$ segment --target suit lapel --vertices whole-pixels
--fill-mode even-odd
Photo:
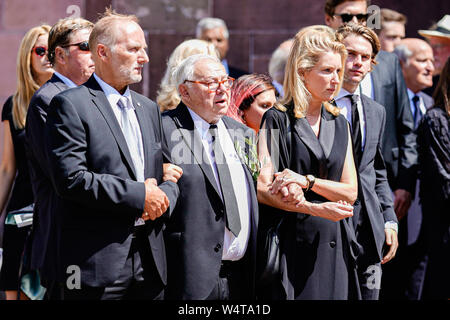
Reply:
[[[325,157],[325,158],[329,158],[333,146],[335,134],[335,121],[331,121],[332,115],[326,112],[325,108],[322,108],[322,119],[320,127],[319,138],[320,146],[321,144]]]
[[[319,174],[321,178],[327,176],[327,166],[322,163],[326,160],[324,152],[319,140],[312,129],[307,120],[306,117],[302,118],[296,119],[294,127],[295,131],[300,138],[303,142],[306,147],[311,150],[311,151],[320,163],[319,168]],[[323,122],[323,118],[321,121],[320,130],[322,130]]]
[[[369,153],[368,149],[369,141],[376,140],[374,127],[373,126],[376,121],[376,116],[374,113],[374,109],[370,107],[370,100],[363,95],[361,95],[361,100],[363,112],[365,120],[365,144],[362,155],[361,159],[361,163],[359,165],[360,168],[365,168],[369,159],[368,158],[368,153]]]
[[[128,166],[131,171],[133,179],[136,179],[136,174],[134,166],[126,141],[116,117],[106,96],[100,86],[97,82],[93,76],[92,76],[85,85],[88,89],[92,96],[92,100],[95,105],[99,110],[110,128],[113,135],[121,151],[124,156]]]
[[[192,119],[186,106],[181,103],[177,108],[177,112],[172,118],[174,121],[183,138],[183,139],[190,150],[196,162],[200,167],[207,179],[213,187],[220,199],[220,194],[217,183],[215,179],[212,167],[208,160],[209,158],[205,151],[200,137],[195,127]]]

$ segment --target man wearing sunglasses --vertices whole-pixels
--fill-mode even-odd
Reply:
[[[179,300],[201,300],[250,299],[254,297],[255,252],[258,215],[258,205],[252,173],[245,163],[246,155],[254,164],[257,159],[252,159],[252,154],[247,152],[250,140],[255,142],[254,131],[226,116],[230,101],[230,91],[233,81],[227,74],[224,67],[217,58],[205,55],[193,55],[184,60],[177,69],[175,75],[179,93],[182,101],[177,108],[162,115],[163,128],[174,163],[180,166],[185,174],[178,182],[181,195],[173,212],[169,219],[165,233],[168,257],[168,275],[167,298]]]
[[[59,199],[54,190],[49,175],[49,168],[54,165],[48,161],[46,153],[47,140],[45,136],[45,129],[50,102],[55,95],[63,91],[81,84],[88,80],[94,70],[94,66],[87,42],[93,26],[91,22],[84,19],[77,19],[67,18],[59,20],[50,30],[48,42],[48,58],[54,69],[54,73],[51,79],[44,84],[33,96],[28,109],[26,125],[26,134],[28,146],[27,150],[32,184],[35,199],[33,232],[32,237],[31,269],[40,271],[42,283],[48,289],[46,294],[51,295],[53,290],[49,286],[49,281],[54,275],[54,266],[53,262],[58,254],[56,250],[60,237],[50,238],[50,234],[54,235],[56,231],[52,226],[51,219],[60,213],[58,209],[58,203]],[[47,48],[36,48],[36,54],[47,54]]]

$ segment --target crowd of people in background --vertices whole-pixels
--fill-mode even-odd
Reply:
[[[17,57],[17,89],[1,109],[4,138],[0,174],[0,211],[6,213],[0,274],[0,291],[5,291],[7,300],[114,300],[118,299],[173,300],[413,300],[450,299],[450,70],[450,16],[446,14],[427,30],[417,30],[421,38],[405,38],[406,15],[384,7],[379,12],[379,28],[368,25],[370,0],[325,0],[324,5],[324,24],[304,27],[274,50],[268,66],[268,74],[250,73],[228,64],[229,33],[224,20],[210,17],[199,20],[194,39],[185,40],[168,56],[166,70],[160,83],[155,102],[129,88],[142,80],[143,67],[148,61],[146,38],[136,16],[120,14],[110,8],[94,23],[82,18],[63,18],[54,25],[40,25],[29,30],[22,40]],[[277,247],[266,246],[277,235]],[[268,256],[268,248],[275,250],[276,256]]]

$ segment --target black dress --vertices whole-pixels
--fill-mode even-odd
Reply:
[[[9,121],[9,123],[14,150],[17,173],[9,202],[6,209],[6,213],[23,208],[33,203],[33,194],[29,174],[27,161],[25,151],[25,133],[24,129],[19,129],[15,128],[12,115],[12,105],[13,107],[12,97],[10,97],[3,106],[2,115],[2,121]],[[19,267],[22,253],[24,249],[26,238],[31,226],[19,228],[16,225],[4,225],[3,244],[3,264],[0,273],[0,290],[18,290],[18,281]]]
[[[442,108],[434,107],[427,110],[418,129],[418,137],[420,176],[420,200],[422,205],[423,221],[420,235],[424,242],[428,259],[422,297],[424,299],[441,299],[446,300],[450,298],[450,184],[450,117]]]
[[[286,212],[266,206],[262,206],[260,216],[261,225],[265,225],[264,219],[273,219],[274,214],[284,215],[280,242],[281,252],[281,284],[270,289],[270,297],[264,294],[264,298],[310,300],[342,300],[352,298],[355,284],[354,256],[350,250],[349,239],[354,239],[354,232],[352,226],[348,219],[338,222],[333,222],[326,219],[305,214],[300,214]],[[276,171],[282,171],[285,167],[303,175],[311,174],[318,178],[336,181],[340,181],[345,160],[348,141],[348,123],[344,116],[334,116],[322,107],[321,120],[319,138],[316,137],[306,118],[294,119],[289,122],[285,121],[288,114],[273,108],[266,112],[263,119],[271,142],[269,149]],[[329,201],[309,190],[305,195],[306,200],[312,202],[324,202]],[[290,133],[292,138],[285,139]],[[286,123],[290,123],[290,127],[286,128]],[[276,288],[281,289],[278,293]]]

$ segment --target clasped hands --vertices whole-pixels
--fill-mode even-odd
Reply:
[[[160,189],[157,184],[157,180],[153,178],[148,178],[150,179],[145,180],[145,193],[146,191],[145,200],[144,212],[141,217],[145,221],[150,220],[154,220],[158,218],[165,213],[170,204],[169,200],[165,192]],[[164,163],[163,168],[163,181],[171,181],[177,183],[183,172],[181,168],[175,165],[168,163]]]
[[[282,200],[289,205],[293,205],[297,208],[304,206],[304,207],[308,206],[307,213],[314,216],[318,216],[335,222],[353,216],[353,206],[345,201],[341,200],[335,202],[311,203],[305,201],[303,189],[308,189],[309,183],[305,176],[296,173],[288,169],[286,169],[281,172],[274,173],[275,178],[269,186],[269,191],[274,195],[278,193],[282,194]]]

